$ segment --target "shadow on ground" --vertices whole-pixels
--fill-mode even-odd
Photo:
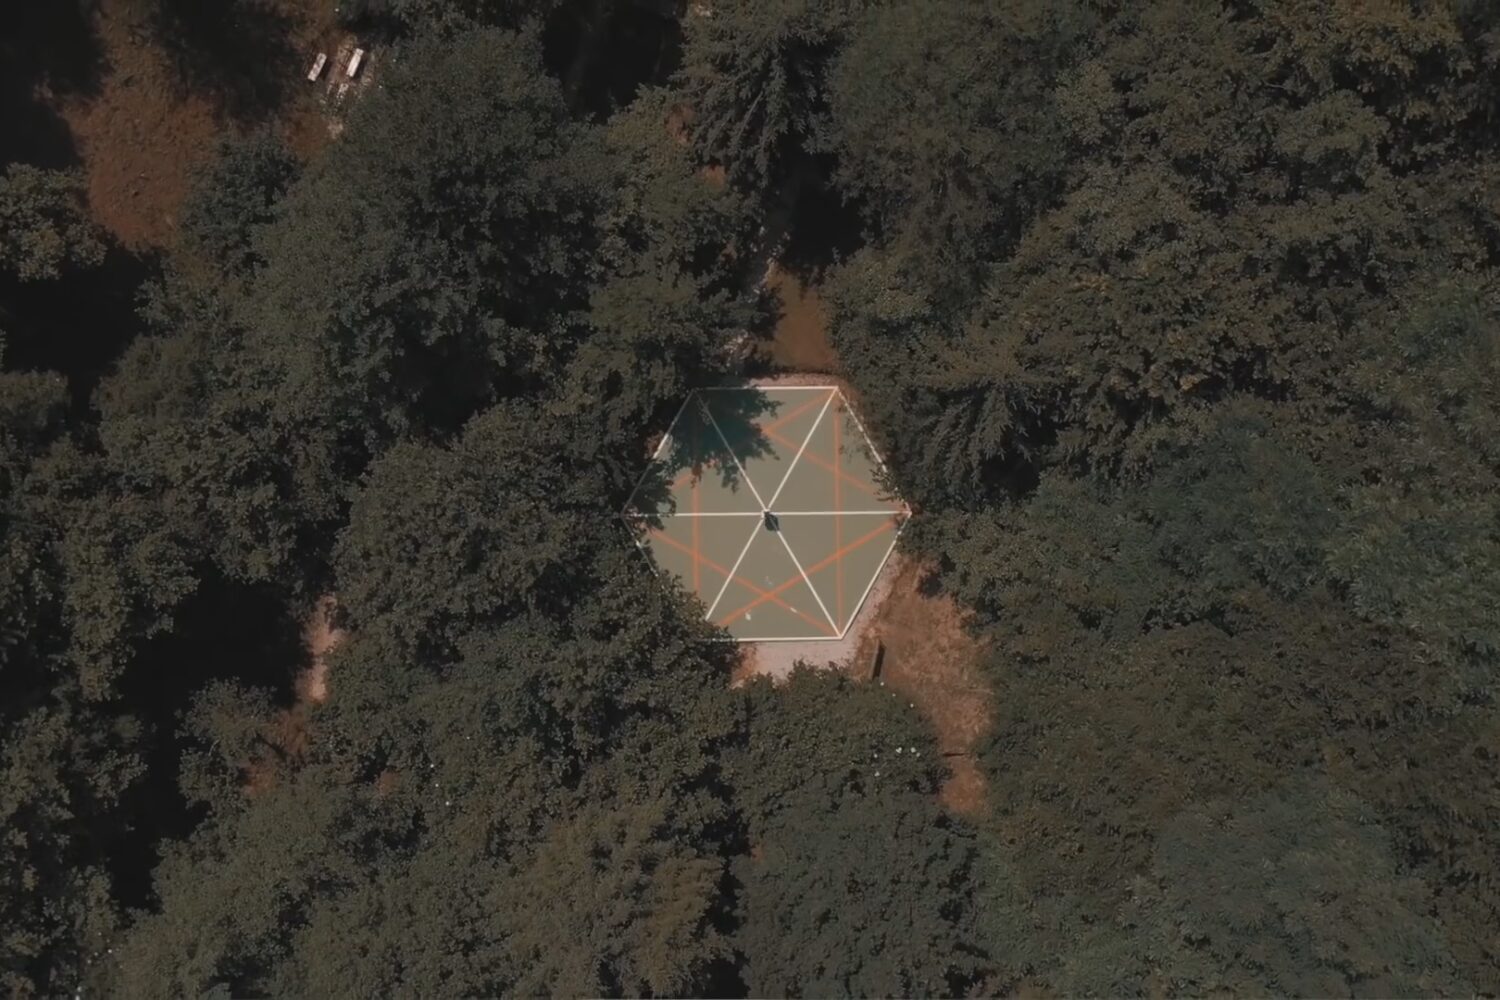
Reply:
[[[165,57],[183,91],[202,94],[215,102],[221,113],[242,122],[265,121],[285,104],[290,86],[300,79],[298,53],[292,40],[295,26],[291,18],[263,0],[154,0],[140,28]]]
[[[50,97],[91,96],[97,94],[107,66],[93,19],[93,3],[52,0],[48,2],[20,3],[5,12],[5,27],[0,33],[0,152],[0,164],[17,161],[48,168],[76,166],[79,158],[68,126],[50,105]]]

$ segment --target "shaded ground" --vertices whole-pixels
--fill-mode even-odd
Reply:
[[[96,219],[129,250],[168,245],[195,169],[210,157],[220,137],[270,123],[281,130],[295,149],[305,154],[315,148],[323,131],[317,105],[303,78],[304,65],[332,25],[333,0],[279,0],[260,5],[189,5],[182,2],[163,3],[160,14],[136,0],[102,0],[94,19],[95,79],[90,87],[49,95],[67,126],[87,176],[90,203]]]
[[[277,710],[267,735],[266,755],[244,761],[244,793],[251,796],[263,793],[275,786],[277,773],[276,758],[297,758],[306,752],[312,737],[310,715],[316,707],[326,701],[329,695],[328,658],[347,637],[347,633],[335,624],[337,601],[333,594],[324,594],[301,622],[301,659],[291,685],[293,698],[290,704]],[[393,783],[395,774],[388,772]],[[388,783],[384,790],[394,786]]]
[[[811,286],[773,260],[767,269],[764,287],[776,297],[777,317],[769,343],[764,346],[764,357],[774,369],[835,374],[838,370],[838,359],[832,348],[828,334],[828,319],[815,285]]]
[[[68,127],[56,114],[51,104],[64,98],[84,99],[96,93],[106,67],[90,15],[77,3],[8,4],[4,30],[0,32],[0,164],[19,161],[47,168],[77,166],[78,158]]]
[[[268,691],[276,705],[294,703],[292,666],[302,658],[297,622],[289,613],[283,596],[270,588],[249,586],[214,576],[201,581],[196,592],[178,607],[173,628],[144,642],[121,681],[114,709],[120,717],[139,720],[143,733],[140,745],[145,764],[140,776],[121,796],[116,829],[105,833],[104,853],[118,899],[127,906],[146,906],[151,902],[152,876],[164,844],[185,839],[205,816],[205,806],[187,801],[179,784],[185,755],[194,746],[183,734],[184,715],[198,694],[215,680]],[[262,787],[269,775],[253,772],[246,775],[249,788]]]

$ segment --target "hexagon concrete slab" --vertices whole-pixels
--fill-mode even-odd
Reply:
[[[724,628],[737,642],[800,641],[843,638],[883,569],[911,512],[889,487],[887,471],[843,393],[835,386],[769,386],[699,389],[689,396],[662,440],[622,514],[638,544],[660,574],[676,580],[701,601],[707,619]]]

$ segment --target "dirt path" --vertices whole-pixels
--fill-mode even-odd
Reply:
[[[180,93],[160,55],[139,36],[138,16],[128,3],[102,2],[95,18],[108,70],[95,97],[65,101],[57,108],[71,130],[86,172],[90,205],[97,220],[130,250],[166,246],[175,230],[178,211],[189,187],[193,171],[211,155],[220,131],[213,103],[203,96]]]
[[[979,669],[984,650],[967,630],[964,610],[950,597],[925,586],[932,571],[897,550],[887,564],[843,640],[744,644],[734,683],[759,675],[783,680],[799,662],[845,670],[862,679],[869,679],[869,666],[878,643],[885,647],[879,682],[894,688],[919,708],[934,726],[951,775],[940,792],[943,803],[955,812],[973,817],[985,809],[986,783],[977,760],[978,747],[994,721],[993,693]],[[798,365],[805,372],[837,373],[837,358],[830,345],[826,317],[816,293],[771,263],[766,283],[791,304],[783,312],[770,346],[771,356],[784,366]],[[858,398],[838,375],[797,373],[755,381],[766,384],[837,383],[850,399]]]

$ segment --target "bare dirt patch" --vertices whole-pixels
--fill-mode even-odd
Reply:
[[[994,721],[994,695],[979,669],[984,649],[968,630],[966,612],[954,599],[930,586],[933,569],[902,552],[898,545],[842,640],[741,643],[740,660],[730,679],[736,685],[756,675],[784,680],[798,663],[844,670],[866,680],[877,644],[884,645],[880,681],[905,696],[921,710],[935,728],[951,775],[941,791],[944,804],[960,814],[975,815],[985,807],[985,781],[977,760],[977,748]],[[822,374],[798,373],[752,380],[754,385],[836,385],[853,401],[857,395],[841,378]]]
[[[329,698],[328,658],[347,637],[347,632],[335,625],[337,603],[334,594],[324,594],[316,603],[303,622],[302,635],[305,663],[293,681],[294,702],[288,707],[278,710],[268,724],[264,756],[245,761],[243,792],[251,796],[265,793],[275,786],[280,762],[297,760],[307,752],[312,739],[311,712]],[[380,777],[382,782],[390,781],[383,788],[377,782],[377,790],[383,794],[393,787],[394,774],[385,771]]]
[[[764,348],[766,360],[777,369],[805,372],[836,373],[839,360],[833,350],[828,332],[828,316],[815,287],[773,261],[767,268],[763,284],[777,299],[778,313],[770,341]]]
[[[333,624],[338,604],[332,594],[325,594],[318,601],[304,624],[303,636],[309,664],[299,676],[295,686],[299,701],[319,705],[328,698],[328,657],[344,639],[347,633]]]
[[[950,773],[939,794],[943,804],[956,813],[973,816],[984,811],[987,785],[977,760],[978,747],[994,721],[994,694],[979,670],[984,647],[968,632],[964,610],[949,596],[929,588],[930,568],[897,550],[844,641],[741,643],[741,660],[730,677],[736,686],[757,675],[783,681],[798,663],[843,670],[860,680],[871,681],[870,669],[878,642],[884,649],[878,681],[911,701],[933,725]]]
[[[164,60],[140,35],[139,14],[124,2],[101,3],[96,20],[108,70],[95,97],[62,101],[58,110],[71,129],[86,171],[90,203],[96,220],[133,251],[168,243],[194,169],[211,154],[220,129],[212,102],[201,95],[181,95]]]
[[[55,107],[68,126],[87,175],[89,198],[95,218],[129,250],[160,248],[170,243],[195,171],[213,155],[218,139],[267,124],[279,130],[300,155],[310,155],[327,136],[317,102],[297,71],[305,53],[313,53],[333,22],[332,0],[282,0],[266,5],[266,16],[277,34],[266,46],[274,46],[277,64],[265,68],[266,77],[249,98],[184,77],[183,52],[169,53],[153,35],[145,19],[147,8],[130,0],[102,0],[94,16],[105,70],[94,93],[56,99]],[[214,52],[187,52],[212,65]],[[237,40],[232,33],[214,40],[232,48]]]
[[[979,670],[984,647],[967,630],[965,611],[953,598],[930,588],[931,568],[898,552],[888,567],[889,592],[869,628],[861,635],[861,644],[848,668],[866,676],[877,642],[885,646],[879,680],[911,700],[933,724],[951,775],[940,793],[944,804],[960,814],[974,815],[984,809],[986,784],[977,760],[977,748],[994,721],[994,694]]]

